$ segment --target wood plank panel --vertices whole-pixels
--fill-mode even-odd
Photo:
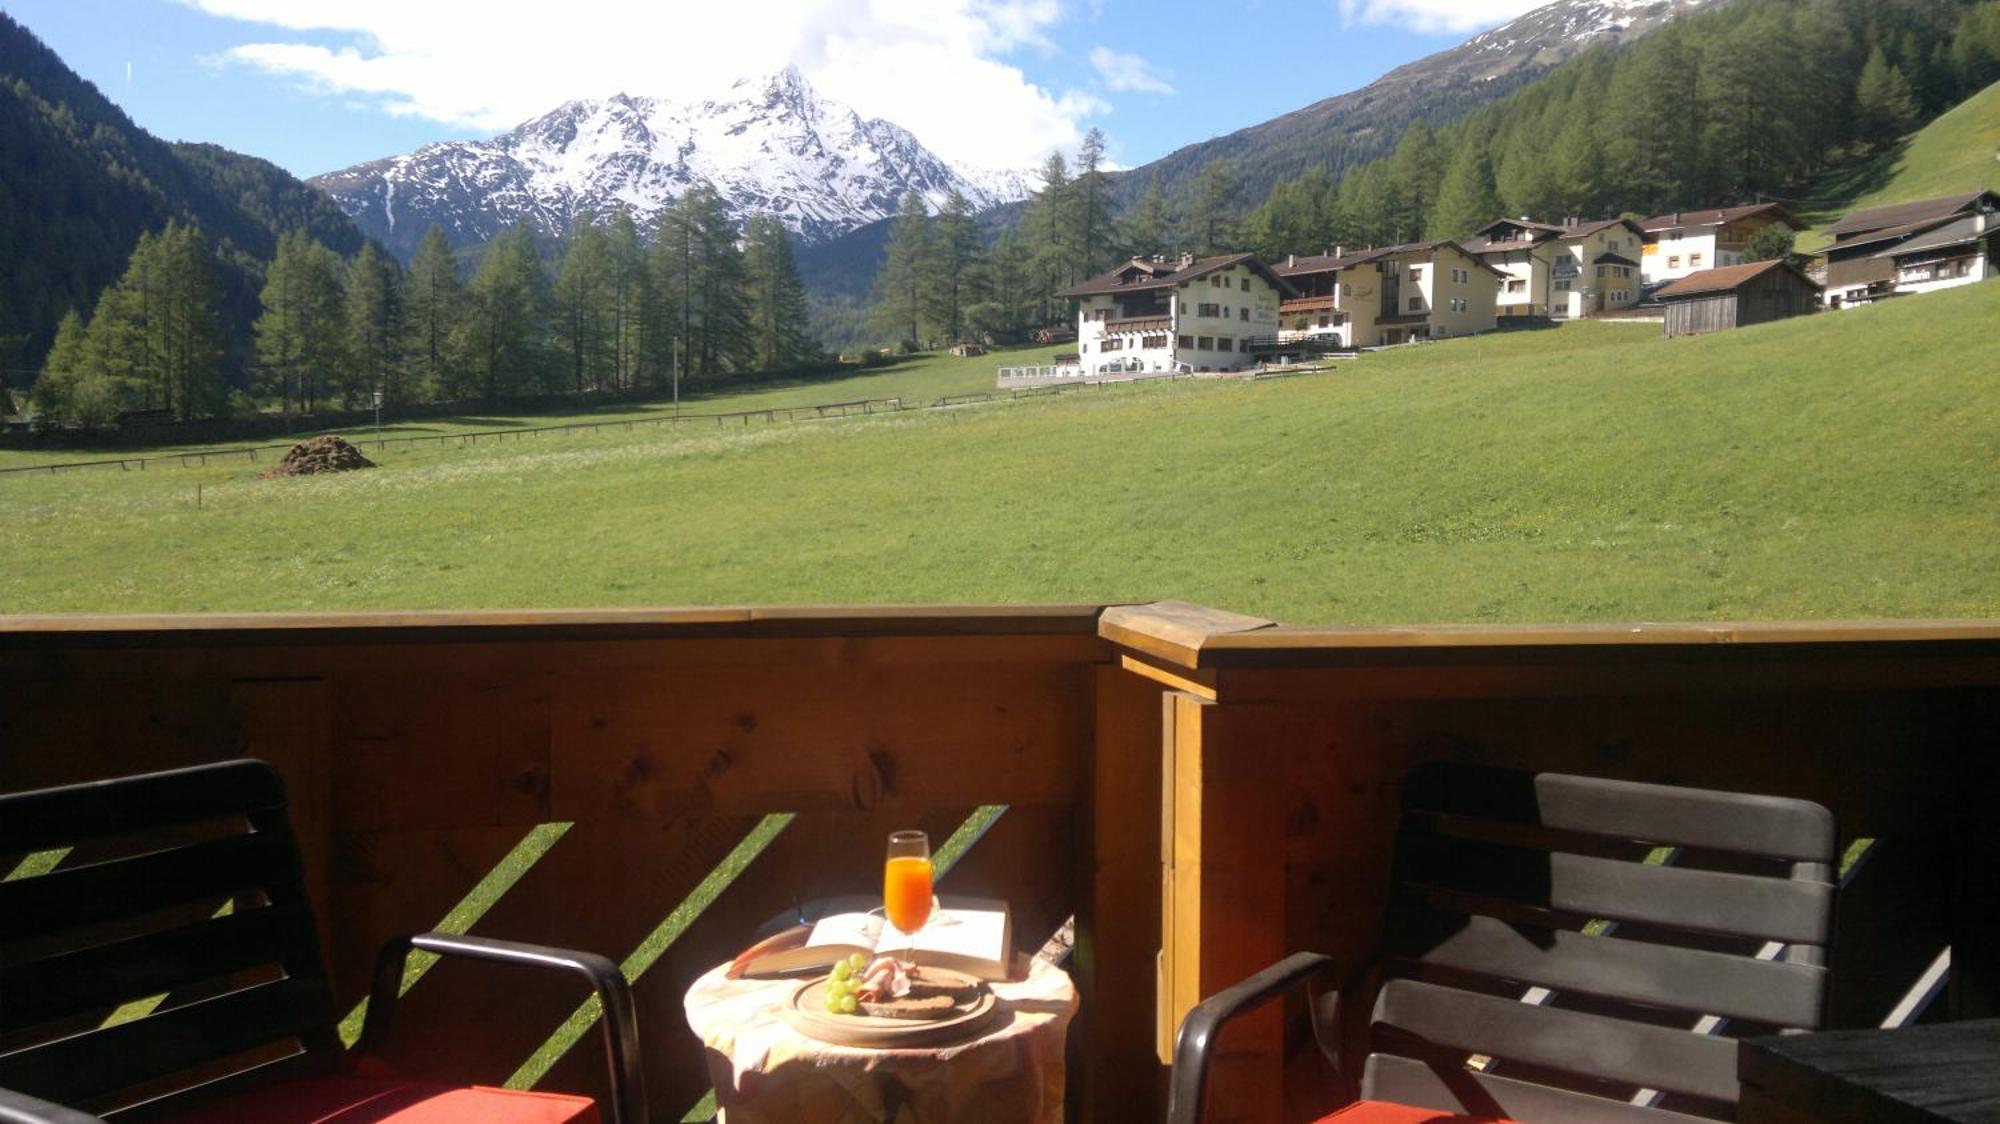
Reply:
[[[1092,719],[1091,678],[1074,667],[1034,665],[961,665],[888,669],[867,665],[809,674],[790,668],[692,669],[676,674],[557,675],[553,685],[554,814],[564,820],[605,816],[665,818],[704,808],[733,813],[820,809],[1074,802],[1080,794]]]
[[[1167,1008],[1176,1027],[1195,1003],[1277,961],[1285,952],[1285,877],[1282,808],[1282,711],[1265,705],[1220,706],[1177,694],[1172,721],[1173,786],[1170,960],[1173,998]],[[1236,1021],[1218,1038],[1211,1084],[1211,1120],[1270,1120],[1280,1115],[1283,1095],[1281,1010],[1273,1005]]]
[[[508,825],[526,826],[549,821],[549,699],[546,678],[538,673],[477,675],[433,671],[430,675],[349,677],[338,680],[333,691],[338,743],[331,784],[336,819],[345,831]]]
[[[331,937],[325,952],[339,1013],[343,1015],[367,994],[376,955],[389,937],[429,931],[450,913],[523,837],[526,829],[505,826],[458,829],[336,833],[330,887],[332,905],[324,920]]]
[[[0,681],[49,682],[78,677],[147,680],[344,677],[450,673],[477,676],[554,671],[774,665],[837,667],[863,663],[886,665],[977,663],[1092,664],[1110,659],[1108,644],[1094,635],[1078,632],[1003,632],[957,635],[880,632],[842,636],[823,630],[805,635],[721,635],[669,638],[613,629],[560,640],[546,638],[480,639],[477,631],[414,632],[401,638],[363,634],[341,642],[254,632],[233,643],[229,638],[208,638],[183,644],[131,644],[22,648],[24,644],[51,645],[59,638],[10,634],[0,627]]]
[[[266,761],[279,770],[284,779],[289,816],[299,847],[304,880],[323,948],[331,948],[333,836],[333,756],[329,751],[334,739],[330,690],[323,680],[242,680],[231,685],[231,705],[240,733],[242,754]]]
[[[755,818],[718,816],[636,825],[611,819],[575,824],[471,930],[474,934],[600,953],[621,962],[741,839]],[[503,1081],[536,1050],[590,992],[585,981],[565,974],[507,968],[446,958],[438,963],[405,995],[387,1057],[405,1071],[440,1080],[493,1083]],[[601,1076],[581,1092],[603,1093]]]
[[[8,688],[7,705],[0,708],[0,741],[7,749],[0,757],[0,789],[24,790],[203,763],[235,756],[240,738],[226,681],[158,680],[119,675],[101,679],[68,677],[22,683]]]
[[[1073,964],[1083,1002],[1071,1033],[1085,1044],[1083,1064],[1072,1073],[1087,1115],[1100,1120],[1158,1117],[1164,1073],[1156,1049],[1160,996],[1162,849],[1162,691],[1157,683],[1108,665],[1097,672],[1096,733],[1088,814],[1090,855],[1089,878],[1078,900],[1078,941]]]

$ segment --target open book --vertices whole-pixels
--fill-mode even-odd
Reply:
[[[757,944],[736,959],[730,975],[771,975],[827,966],[856,952],[871,959],[878,954],[906,955],[917,964],[946,968],[987,980],[1007,979],[1011,957],[1011,916],[1005,902],[990,899],[944,896],[940,906],[909,946],[907,936],[887,925],[874,898],[859,897],[830,899],[825,913],[814,925],[800,926]]]

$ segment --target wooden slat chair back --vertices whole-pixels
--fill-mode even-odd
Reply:
[[[1830,813],[1807,801],[1561,775],[1438,764],[1418,769],[1407,779],[1382,969],[1359,1091],[1363,1099],[1540,1122],[1731,1118],[1738,1095],[1735,1034],[1817,1029],[1823,1021],[1837,843]]]
[[[146,1101],[163,1108],[177,1087],[276,1062],[303,1071],[333,1067],[342,1052],[331,1015],[332,998],[279,776],[266,764],[247,762],[0,797],[0,876],[16,875],[0,883],[0,1087],[103,1113]],[[53,870],[24,876],[20,866],[54,850],[63,854]]]

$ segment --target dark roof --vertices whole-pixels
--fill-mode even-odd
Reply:
[[[1796,231],[1811,229],[1804,221],[1779,203],[1761,203],[1726,208],[1671,213],[1646,219],[1640,225],[1645,232],[1652,233],[1673,228],[1699,226],[1723,226],[1747,217],[1767,213]]]
[[[1563,240],[1588,237],[1612,226],[1625,225],[1643,240],[1644,231],[1629,220],[1620,218],[1580,221],[1566,225],[1557,225],[1526,220],[1506,219],[1496,220],[1480,228],[1462,246],[1469,254],[1478,255],[1515,249],[1522,245],[1520,240],[1494,241],[1487,232],[1501,226],[1517,226],[1528,230],[1535,236],[1527,241],[1533,246],[1551,240]]]
[[[1637,267],[1640,263],[1612,252],[1606,252],[1593,259],[1593,264],[1607,264]]]
[[[1171,262],[1156,262],[1135,258],[1109,271],[1057,293],[1059,298],[1076,299],[1090,296],[1124,292],[1142,292],[1168,288],[1241,264],[1246,265],[1279,289],[1281,297],[1293,291],[1289,283],[1253,254],[1239,253],[1198,259],[1183,267],[1179,258]]]
[[[1967,215],[1940,225],[1905,242],[1890,247],[1871,256],[1875,258],[1891,258],[1978,242],[1995,235],[2000,235],[2000,226],[1990,226],[1982,231],[1976,216]]]
[[[1717,268],[1694,273],[1673,282],[1655,294],[1655,299],[1668,300],[1707,295],[1735,290],[1745,284],[1774,270],[1785,269],[1817,288],[1819,284],[1781,259]]]
[[[1864,256],[1879,256],[1854,253],[1858,249],[1879,246],[1889,243],[1899,243],[1944,225],[1952,221],[1949,216],[1942,216],[1880,229],[1864,231],[1846,240],[1827,247],[1823,251],[1831,259],[1835,257],[1844,261]]]
[[[1532,232],[1538,232],[1552,235],[1562,233],[1564,226],[1540,222],[1524,218],[1515,219],[1503,218],[1493,221],[1473,231],[1474,236],[1487,235],[1489,231],[1502,226],[1513,226],[1522,228]]]
[[[1310,274],[1330,272],[1374,260],[1388,253],[1388,249],[1378,250],[1372,249],[1336,254],[1327,254],[1295,257],[1283,262],[1273,264],[1272,270],[1280,276],[1288,278]]]
[[[1631,228],[1634,233],[1643,237],[1643,232],[1638,225],[1624,218],[1603,219],[1605,220],[1581,221],[1562,228],[1561,235],[1564,239],[1587,237],[1600,231],[1616,225],[1623,225]]]
[[[1449,246],[1458,250],[1479,267],[1499,276],[1499,271],[1479,258],[1477,253],[1456,240],[1444,239],[1434,241],[1408,243],[1365,250],[1337,256],[1321,255],[1309,258],[1302,257],[1289,264],[1275,267],[1275,271],[1288,278],[1311,273],[1329,272],[1409,254],[1433,252],[1442,247]]]
[[[1976,208],[1983,199],[1995,207],[2000,207],[2000,197],[1989,191],[1927,199],[1858,211],[1847,214],[1824,231],[1837,239],[1844,236],[1945,219]]]

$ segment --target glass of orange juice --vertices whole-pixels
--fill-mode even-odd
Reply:
[[[908,936],[913,949],[916,934],[929,919],[933,905],[933,874],[928,837],[923,831],[896,831],[889,836],[884,872],[884,912],[889,923]]]

